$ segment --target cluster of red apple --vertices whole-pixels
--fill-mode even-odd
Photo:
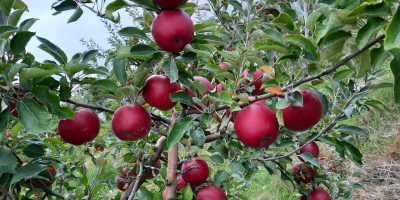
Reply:
[[[291,169],[294,173],[293,175],[295,180],[298,184],[302,183],[306,184],[310,183],[312,179],[314,176],[314,171],[312,167],[308,166],[304,167],[305,163],[303,159],[299,156],[298,157],[301,161],[294,164]],[[310,195],[306,196],[304,196],[299,200],[331,200],[329,193],[327,193],[324,189],[320,188],[317,188],[312,191]],[[302,154],[306,152],[310,153],[313,157],[318,158],[320,153],[318,145],[314,142],[312,142],[300,150],[297,154],[298,155]],[[300,174],[304,172],[305,172],[309,173],[306,175],[303,174],[303,178]],[[302,146],[302,144],[299,145]]]
[[[134,169],[128,172],[128,167],[124,167],[126,168],[123,168],[123,172],[115,177],[115,183],[117,183],[117,188],[122,191],[125,191],[129,185],[133,181],[136,176]],[[152,170],[152,172],[147,175],[146,178],[147,179],[152,179],[159,174],[159,171],[157,170]],[[161,168],[161,164],[160,160],[157,160],[157,161],[153,167],[159,169]]]
[[[194,27],[193,23],[191,19],[187,13],[177,8],[185,4],[188,0],[153,0],[157,5],[163,9],[154,20],[152,23],[152,35],[155,41],[160,48],[165,51],[170,52],[180,52],[186,45],[191,43],[194,37]]]

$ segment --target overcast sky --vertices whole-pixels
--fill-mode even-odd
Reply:
[[[25,0],[24,2],[28,5],[29,11],[24,13],[20,21],[21,22],[26,19],[33,18],[37,18],[41,19],[38,21],[31,27],[30,31],[35,32],[37,36],[45,38],[61,48],[66,54],[69,60],[76,53],[85,51],[88,48],[79,41],[82,37],[88,40],[91,38],[98,43],[104,49],[105,49],[111,46],[107,44],[107,38],[110,36],[100,19],[92,12],[85,8],[83,8],[84,12],[81,18],[75,22],[67,24],[68,20],[74,11],[72,10],[63,12],[55,16],[52,15],[55,11],[51,9],[51,5],[57,0]],[[34,36],[27,46],[27,51],[32,53],[35,56],[37,61],[41,62],[47,59],[54,60],[50,55],[38,48],[40,44]],[[131,25],[129,17],[125,14],[124,10],[120,10],[121,18],[121,22],[126,26]],[[104,63],[98,63],[101,65]],[[110,0],[106,2],[111,2]]]

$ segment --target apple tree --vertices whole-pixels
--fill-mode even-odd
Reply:
[[[392,0],[338,0],[258,1],[214,0],[191,2],[184,0],[116,0],[111,2],[84,0],[58,0],[51,7],[57,12],[72,12],[68,23],[80,20],[83,11],[89,11],[110,23],[119,23],[121,11],[141,13],[135,19],[134,26],[123,26],[114,33],[114,51],[90,50],[70,56],[54,43],[28,30],[39,19],[30,19],[20,22],[21,15],[29,9],[22,0],[0,0],[0,49],[1,55],[0,74],[0,199],[40,199],[76,199],[166,199],[202,200],[247,199],[243,192],[259,170],[265,170],[281,179],[289,191],[302,200],[350,199],[354,188],[362,188],[370,183],[365,181],[351,182],[343,175],[328,171],[319,162],[320,145],[334,146],[341,158],[350,160],[360,166],[364,164],[363,157],[356,144],[368,139],[368,132],[360,127],[347,125],[342,122],[367,112],[379,112],[388,117],[386,106],[366,94],[385,87],[392,87],[396,103],[400,103],[399,77],[400,55],[400,2]],[[40,49],[50,54],[54,59],[37,62],[33,53],[26,52],[25,47],[33,37],[40,42]],[[395,79],[394,83],[381,81],[381,76],[391,72],[382,67],[388,62]],[[94,163],[96,172],[89,182],[87,162]],[[110,196],[104,190],[117,188],[121,191]],[[116,169],[107,170],[106,165],[111,162]]]

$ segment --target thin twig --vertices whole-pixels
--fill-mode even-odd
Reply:
[[[7,195],[5,196],[11,200],[13,200],[11,195],[9,194],[7,190],[5,190],[0,184],[0,190],[3,194]]]
[[[144,161],[142,160],[140,161],[140,165],[139,174],[137,176],[134,187],[133,186],[132,192],[128,199],[128,200],[132,200],[134,198],[135,194],[138,189],[141,177],[142,177],[144,170]]]

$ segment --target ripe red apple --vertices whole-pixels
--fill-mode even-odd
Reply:
[[[177,184],[178,184],[176,188],[177,191],[181,191],[188,183],[183,180],[182,175],[181,173],[177,179]]]
[[[160,110],[165,111],[169,110],[174,107],[177,103],[178,102],[172,102],[170,99],[169,94],[175,93],[176,92],[180,89],[180,85],[176,82],[170,83],[170,80],[168,76],[158,75],[152,75],[147,79],[145,87],[143,89],[143,97],[145,102],[154,107]]]
[[[120,174],[115,177],[115,183],[118,183],[117,188],[122,191],[125,191],[126,189],[131,182],[131,181],[127,178],[136,176],[136,173],[135,175],[134,170],[131,170],[128,174],[128,167],[124,167],[126,168],[123,168],[123,173]],[[121,180],[121,181],[119,184],[118,181]],[[127,187],[125,187],[126,185]],[[128,185],[127,184],[128,182]]]
[[[185,4],[188,0],[153,0],[155,4],[156,4],[160,7],[166,9],[171,9],[179,7]]]
[[[52,165],[49,165],[45,166],[46,170],[50,173],[54,181],[54,176],[56,172],[56,171]],[[39,178],[39,180],[45,184],[46,186],[50,186],[54,183],[45,179]],[[40,188],[35,184],[39,184],[39,182],[37,180],[33,179],[32,178],[33,183],[32,184],[33,188]]]
[[[223,86],[220,82],[217,86],[217,92],[220,93],[222,92]]]
[[[149,113],[142,106],[133,104],[129,104],[121,107],[116,110],[113,116],[112,121],[112,128],[114,133],[120,140],[129,141],[135,141],[140,139],[146,136],[149,132],[151,128],[151,117]]]
[[[218,66],[222,69],[224,69],[228,70],[230,68],[228,66],[223,63],[222,63]]]
[[[329,194],[329,193],[322,189],[320,188],[315,189],[308,197],[307,200],[331,200],[331,198]]]
[[[177,9],[173,9],[169,10],[163,10],[154,20],[152,24],[152,34],[155,41],[160,48],[165,51],[170,52],[179,52],[184,48],[186,44],[190,44],[192,42],[194,35],[194,26],[192,21],[188,14],[181,10]]]
[[[244,144],[252,148],[264,148],[270,145],[277,139],[279,131],[279,126],[278,121],[275,114],[268,106],[258,103],[252,104],[244,108],[237,113],[235,120],[234,128],[236,132],[238,139]]]
[[[182,165],[181,172],[183,172],[189,169],[190,167],[194,166],[198,166],[201,168],[199,169],[193,169],[183,174],[182,175],[183,180],[188,183],[192,186],[198,186],[205,182],[207,179],[209,175],[209,168],[207,162],[203,160],[197,160],[193,158],[187,161]]]
[[[290,106],[282,110],[282,113],[284,122],[284,126],[288,129],[294,131],[304,131],[310,128],[318,123],[322,116],[323,112],[323,107],[321,101],[317,95],[313,91],[307,90],[299,90],[303,97],[303,107],[290,105]]]
[[[302,169],[301,165],[305,162],[298,162],[293,165],[291,169],[297,174],[293,174],[295,181],[298,183],[302,182],[307,184],[307,183],[311,182],[312,178],[314,175],[314,174],[313,170],[311,166],[307,166],[306,168]],[[311,175],[307,177],[308,176],[304,175],[304,180],[299,174],[302,172],[307,172]]]
[[[262,89],[260,89],[262,85],[266,80],[263,81],[262,78],[261,79],[253,84],[255,87],[255,88],[251,93],[253,96],[261,94],[264,90]],[[255,80],[259,78],[261,76],[263,76],[263,74],[262,72],[258,67],[255,72],[252,75],[254,79]],[[251,75],[248,73],[249,69],[247,69],[242,73],[247,77],[248,77]],[[251,82],[247,80],[243,82],[247,85]]]
[[[306,152],[312,153],[313,157],[318,158],[319,156],[320,151],[318,145],[314,142],[312,142],[300,150],[297,154],[298,155],[302,154]],[[300,157],[298,156],[299,159],[303,162],[305,161]],[[299,145],[302,146],[302,144]]]
[[[208,185],[210,186],[205,186],[199,190],[199,191],[197,194],[196,200],[228,200],[227,196],[226,195],[223,190],[218,187],[213,185]]]
[[[206,89],[207,91],[211,91],[215,89],[214,88],[210,81],[209,82],[206,78],[198,76],[193,76],[194,80],[198,80],[204,84],[206,85]],[[185,92],[189,94],[193,97],[196,97],[196,95],[191,91],[187,88],[185,88]],[[196,104],[196,107],[201,110],[202,109],[200,105]],[[200,96],[201,96],[205,95],[205,91],[202,95],[201,93]],[[188,107],[190,107],[194,109],[194,107],[190,106]],[[207,102],[207,106],[209,105]],[[221,89],[222,91],[222,88]]]
[[[58,124],[58,131],[61,138],[66,142],[78,146],[91,141],[96,138],[99,133],[100,129],[100,121],[96,113],[92,110],[88,108],[84,108],[75,112],[75,120],[70,119],[60,120]]]
[[[152,179],[159,174],[159,170],[154,170],[154,171],[150,172],[146,178],[147,179]],[[160,160],[157,160],[156,164],[152,167],[155,167],[159,169],[161,168],[161,164]],[[156,176],[153,176],[153,172],[154,172],[154,175]]]

